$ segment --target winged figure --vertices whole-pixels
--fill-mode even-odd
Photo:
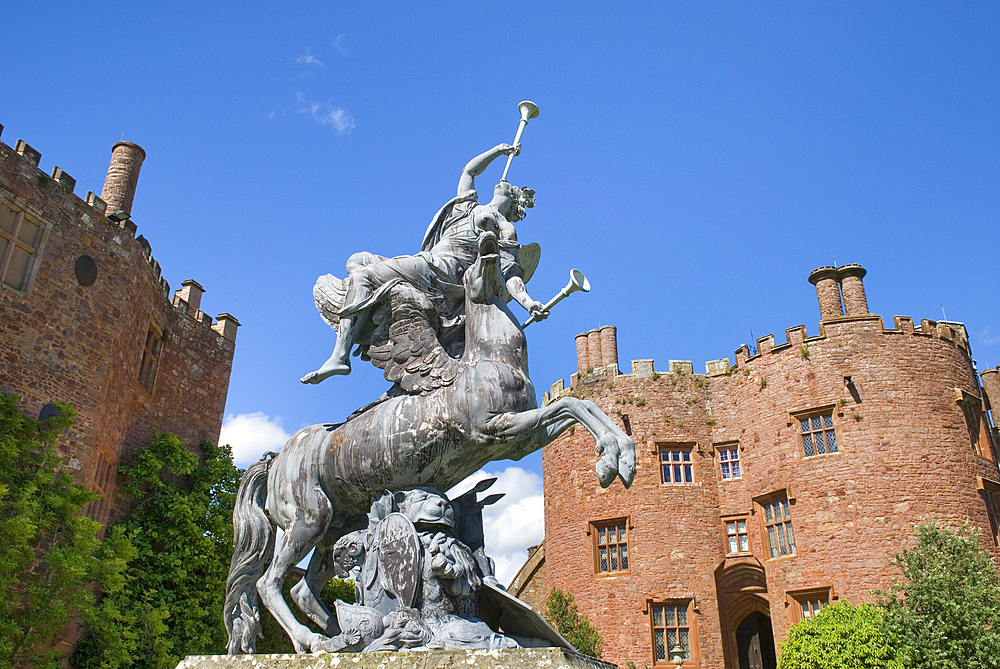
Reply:
[[[513,224],[524,218],[526,208],[534,207],[534,191],[501,181],[495,188],[491,202],[479,204],[474,181],[496,157],[518,153],[520,147],[502,143],[468,162],[458,183],[458,194],[434,216],[417,255],[390,258],[367,252],[353,254],[347,262],[347,278],[340,279],[332,275],[320,276],[314,288],[315,303],[325,321],[338,332],[336,347],[328,360],[317,370],[302,377],[301,382],[316,384],[334,375],[351,373],[351,350],[384,371],[385,378],[395,384],[390,392],[419,394],[450,384],[461,370],[457,361],[464,348],[464,273],[477,258],[479,233],[487,230],[496,234],[499,242],[500,268],[507,293],[538,320],[547,316],[542,303],[532,299],[524,286],[537,266],[541,251],[537,244],[520,246]]]

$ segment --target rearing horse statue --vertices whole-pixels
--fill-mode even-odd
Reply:
[[[635,475],[635,442],[592,402],[566,396],[538,409],[527,366],[526,340],[518,320],[506,306],[510,297],[500,272],[497,234],[484,230],[478,237],[478,259],[465,273],[465,348],[460,359],[451,358],[428,329],[433,307],[419,291],[403,282],[395,285],[386,297],[395,315],[388,345],[371,347],[368,354],[388,369],[395,364],[404,385],[411,376],[447,380],[425,393],[388,395],[351,416],[345,423],[308,426],[292,436],[278,455],[250,466],[241,482],[234,515],[235,549],[229,576],[224,617],[229,635],[229,653],[252,652],[259,623],[257,593],[291,638],[298,653],[331,650],[331,637],[341,630],[318,594],[334,573],[332,548],[339,537],[364,525],[365,514],[376,494],[409,486],[429,485],[445,491],[495,459],[518,459],[545,446],[576,422],[582,424],[596,440],[598,480],[606,488],[617,477],[629,488]],[[296,604],[327,633],[317,634],[296,620],[280,589],[288,570],[315,548],[305,576],[291,591]],[[275,550],[276,528],[285,531]]]

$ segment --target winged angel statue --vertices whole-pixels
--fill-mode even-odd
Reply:
[[[525,285],[537,266],[541,251],[537,244],[519,246],[513,223],[520,221],[535,202],[533,189],[516,187],[503,180],[495,187],[493,199],[487,204],[479,204],[474,181],[499,155],[517,155],[520,147],[502,143],[468,162],[458,183],[458,194],[435,215],[424,237],[419,254],[389,258],[364,251],[351,256],[347,264],[348,279],[341,280],[331,275],[320,276],[314,289],[315,302],[325,321],[338,331],[337,344],[330,358],[317,370],[300,379],[304,383],[318,383],[334,375],[350,374],[350,350],[358,344],[357,354],[384,370],[385,378],[409,393],[434,389],[453,380],[458,369],[447,364],[449,358],[460,359],[464,345],[464,290],[461,278],[477,257],[479,233],[490,230],[498,235],[501,260],[501,273],[510,296],[538,320],[547,317],[543,304],[529,297]],[[417,303],[397,303],[383,298],[400,282],[417,289]],[[401,360],[400,341],[409,341],[413,353],[434,349],[436,354]]]
[[[315,384],[335,374],[349,374],[352,349],[381,369],[394,386],[380,398],[350,415],[345,422],[311,425],[295,433],[277,455],[270,453],[248,468],[240,484],[234,511],[234,545],[224,612],[231,654],[253,652],[260,632],[260,600],[284,628],[299,653],[443,647],[503,647],[539,639],[564,643],[532,610],[503,592],[483,551],[481,507],[490,501],[476,499],[477,488],[455,506],[442,494],[493,460],[522,458],[549,443],[579,422],[595,438],[595,471],[603,488],[618,478],[628,488],[635,477],[635,442],[592,401],[564,395],[539,408],[527,368],[527,345],[522,326],[507,306],[512,297],[537,320],[546,316],[545,306],[529,297],[524,284],[539,262],[538,245],[520,246],[513,226],[534,203],[534,192],[500,181],[489,204],[478,204],[473,180],[498,156],[518,153],[515,145],[501,144],[470,161],[459,180],[458,193],[433,219],[418,255],[389,258],[363,252],[350,257],[347,280],[322,276],[313,292],[323,317],[339,331],[331,359],[301,380]],[[337,602],[334,612],[319,596],[325,582],[360,559],[363,611]],[[291,589],[292,600],[323,632],[315,632],[297,620],[281,590],[286,574],[314,549],[305,576]]]

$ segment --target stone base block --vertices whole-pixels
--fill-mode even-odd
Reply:
[[[561,648],[525,648],[509,650],[442,650],[365,653],[345,653],[309,655],[279,655],[189,656],[179,663],[176,669],[616,669],[616,665]]]

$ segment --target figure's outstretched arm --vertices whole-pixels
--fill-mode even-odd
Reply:
[[[511,296],[527,311],[538,320],[543,320],[548,317],[548,313],[544,311],[544,304],[531,298],[521,277],[517,276],[512,276],[506,282],[507,289]]]
[[[505,144],[500,144],[493,148],[472,159],[465,167],[459,181],[457,192],[460,195],[470,190],[475,190],[474,179],[482,173],[488,166],[491,162],[501,155],[519,154],[520,145],[516,146]]]

